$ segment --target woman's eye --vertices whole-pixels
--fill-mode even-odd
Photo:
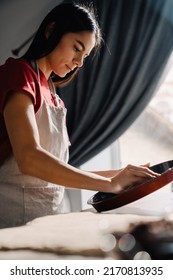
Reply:
[[[77,48],[79,47],[74,46],[74,49],[76,52],[81,51]]]

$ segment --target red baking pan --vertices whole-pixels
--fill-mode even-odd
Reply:
[[[130,187],[118,194],[108,193],[102,192],[98,192],[90,198],[87,202],[87,203],[91,205],[99,212],[106,211],[118,208],[135,201],[144,197],[158,190],[173,181],[173,160],[163,162],[156,165],[150,167],[150,169],[162,175],[156,178],[141,184]]]

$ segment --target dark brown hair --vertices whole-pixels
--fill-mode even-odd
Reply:
[[[57,45],[61,39],[63,35],[70,32],[75,33],[85,31],[91,32],[95,34],[96,42],[94,49],[95,53],[99,50],[102,40],[101,32],[100,29],[95,11],[93,7],[82,4],[68,3],[64,3],[59,5],[52,9],[44,19],[41,24],[29,48],[22,58],[29,60],[35,60],[39,58],[43,57],[50,53]],[[72,71],[62,78],[52,73],[52,79],[57,86],[61,87],[67,84],[74,78],[78,71],[78,67]],[[45,35],[46,31],[46,28],[53,22],[53,28],[49,37],[47,39]]]

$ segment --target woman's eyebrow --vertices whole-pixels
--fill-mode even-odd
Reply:
[[[80,44],[82,48],[83,51],[85,51],[85,46],[82,41],[78,40],[75,41]]]

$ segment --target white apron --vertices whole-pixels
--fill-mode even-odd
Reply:
[[[64,190],[62,186],[55,185],[31,176],[21,174],[14,157],[9,158],[0,168],[0,228],[21,225],[37,217],[56,214],[62,212],[62,206]],[[60,105],[58,96],[56,96],[58,107],[49,106],[43,98],[43,103],[36,115],[36,119],[40,136],[41,146],[64,162],[68,162],[69,152],[69,140],[66,127],[66,108],[62,108]]]

